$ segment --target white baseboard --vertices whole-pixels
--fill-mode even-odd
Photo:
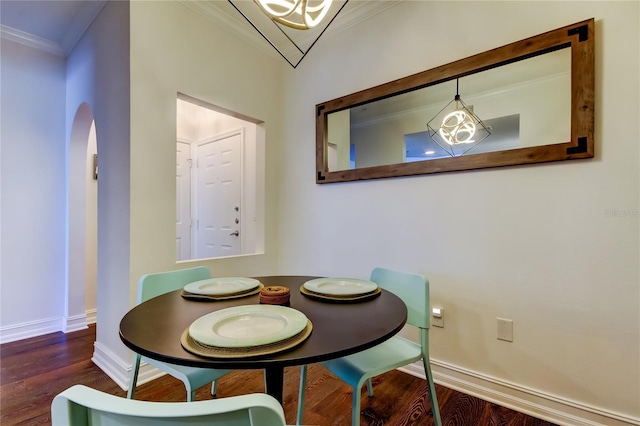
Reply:
[[[128,389],[128,372],[131,367],[126,363],[125,363],[106,347],[98,342],[94,342],[94,353],[92,357],[92,361],[119,386],[123,389]]]
[[[88,324],[96,323],[97,313],[94,309],[88,311],[83,315],[62,318],[58,317],[29,322],[0,328],[0,344],[26,339],[52,333],[61,332],[67,333],[87,328]],[[124,363],[107,348],[95,342],[92,361],[123,389],[128,389],[129,379],[132,366],[128,363]],[[146,383],[166,374],[165,372],[142,361],[140,368],[138,381],[139,385]]]
[[[61,331],[62,318],[58,317],[53,318],[49,318],[3,327],[0,328],[0,343],[7,343],[20,340]]]
[[[86,311],[86,320],[87,324],[93,324],[97,323],[97,309],[93,308],[95,309],[90,309]]]
[[[82,314],[84,315],[79,315],[71,317],[63,317],[63,327],[62,331],[65,333],[68,333],[88,328],[86,314]]]
[[[564,426],[640,426],[640,419],[590,406],[553,395],[546,394],[537,390],[518,385],[432,359],[431,363],[435,382],[446,387],[501,405],[514,410]],[[0,344],[56,332],[63,330],[67,332],[86,328],[88,320],[95,322],[95,313],[87,312],[86,316],[81,315],[73,318],[51,318],[0,328]],[[104,346],[95,343],[92,361],[120,386],[125,391],[128,387],[131,365],[123,362]],[[144,384],[166,374],[161,370],[143,362],[140,368],[138,384]],[[424,371],[421,363],[415,363],[399,369],[409,374],[425,379]]]
[[[92,361],[108,375],[119,386],[124,390],[128,389],[132,365],[128,363],[124,363],[112,352],[109,349],[97,342],[94,345],[94,352]],[[141,362],[137,382],[138,386],[160,377],[167,373],[144,362]]]
[[[4,327],[0,327],[0,343],[7,343],[57,332],[69,333],[87,328],[88,324],[96,323],[97,313],[94,309],[87,311],[83,314],[70,317],[60,317],[48,318]]]
[[[510,383],[485,375],[432,359],[431,364],[435,382],[441,385],[526,414],[564,426],[621,426],[640,425],[640,419],[588,406],[552,395],[544,394],[539,391]],[[423,379],[427,379],[420,361],[401,368],[399,370]]]
[[[141,361],[137,384],[138,386],[154,380],[167,374],[167,373],[162,370],[155,367],[143,361]]]

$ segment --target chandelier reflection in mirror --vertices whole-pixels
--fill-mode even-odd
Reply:
[[[294,29],[305,30],[316,27],[326,16],[332,4],[332,0],[254,0],[267,15],[273,20]]]
[[[486,139],[491,133],[489,129],[473,111],[473,106],[467,106],[462,100],[459,94],[459,81],[456,79],[456,94],[453,100],[448,103],[442,110],[427,123],[429,137],[451,156],[454,157],[463,155],[479,143]]]

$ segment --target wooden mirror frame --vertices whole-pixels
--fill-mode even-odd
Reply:
[[[592,158],[594,154],[594,116],[595,22],[592,18],[463,59],[336,99],[316,105],[316,183],[330,183],[467,170],[565,160]],[[335,171],[328,171],[327,126],[327,115],[343,110],[490,69],[557,50],[571,48],[571,140],[553,144],[466,155],[458,157],[436,159]]]

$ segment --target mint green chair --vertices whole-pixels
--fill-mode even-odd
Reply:
[[[134,399],[141,360],[166,372],[184,383],[187,393],[187,401],[193,401],[196,397],[196,390],[211,382],[211,394],[216,395],[216,380],[233,370],[196,368],[158,361],[135,353],[133,366],[128,389],[127,398]],[[208,268],[202,266],[198,267],[144,275],[139,279],[138,288],[137,303],[139,304],[150,299],[174,290],[182,289],[185,285],[193,282],[211,278],[211,274]]]
[[[352,426],[360,425],[360,414],[361,400],[360,391],[366,381],[369,397],[374,396],[370,378],[417,361],[422,360],[428,385],[435,426],[442,426],[432,373],[429,360],[429,346],[428,333],[430,326],[429,282],[421,275],[399,272],[381,268],[377,268],[372,271],[371,281],[375,282],[382,288],[393,293],[402,299],[408,308],[408,324],[418,327],[420,334],[420,344],[416,343],[399,336],[395,336],[388,340],[372,348],[344,357],[324,362],[321,364],[353,388]],[[306,364],[301,369],[297,419],[297,425],[302,424],[302,420],[304,408],[304,397],[306,382]],[[397,395],[401,395],[401,388]]]
[[[252,394],[195,402],[156,402],[131,400],[109,394],[81,385],[75,385],[57,395],[53,400],[51,407],[52,426],[87,426],[94,425],[117,426],[194,425],[223,426],[285,426],[285,419],[283,409],[276,399],[266,394]]]

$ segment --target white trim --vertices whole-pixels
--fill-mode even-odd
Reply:
[[[128,385],[128,372],[132,367],[123,362],[111,351],[107,347],[96,341],[94,344],[94,353],[91,359],[93,362],[119,386],[124,390],[126,390]]]
[[[92,361],[119,386],[124,390],[128,389],[129,382],[132,368],[131,364],[124,363],[112,352],[102,344],[94,342],[94,352]],[[167,373],[142,361],[140,365],[137,384],[139,386],[167,374]]]
[[[97,322],[97,309],[93,308],[95,309],[90,309],[86,311],[86,320],[87,324],[96,324]]]
[[[141,361],[140,366],[138,377],[137,386],[139,386],[154,380],[158,378],[168,374],[166,372],[143,361]],[[129,375],[131,369],[129,367]]]
[[[432,359],[431,364],[435,382],[441,385],[526,414],[564,426],[619,426],[640,425],[640,418],[635,418],[622,414],[590,406],[502,380],[446,363]],[[421,362],[408,365],[398,369],[404,372],[426,380],[426,377]]]
[[[71,24],[66,30],[63,35],[60,42],[62,48],[66,56],[68,56],[102,10],[107,5],[107,0],[93,0],[84,2]]]
[[[85,315],[78,315],[71,317],[63,317],[61,318],[55,317],[2,327],[0,327],[0,344],[36,337],[47,334],[58,332],[68,333],[85,329],[89,326],[87,325],[97,323],[97,313],[96,309],[86,310]]]
[[[61,326],[62,320],[59,316],[53,318],[43,319],[9,326],[1,327],[0,330],[0,343],[6,343],[43,335],[61,331],[62,327]]]
[[[208,2],[179,0],[179,2],[196,13],[248,44],[273,57],[279,57],[276,50],[263,40],[262,36],[227,2]],[[329,27],[323,37],[329,38],[374,16],[400,3],[401,0],[388,0],[379,2],[351,1]],[[300,37],[299,44],[309,44],[310,40]]]
[[[0,25],[0,33],[1,37],[27,46],[51,53],[61,57],[66,57],[66,53],[59,44],[37,36],[11,27],[4,25]]]
[[[63,317],[63,327],[62,331],[65,333],[68,333],[81,330],[88,328],[86,314],[78,315],[71,317]]]
[[[0,36],[9,40],[38,49],[66,58],[105,6],[108,0],[93,0],[91,1],[86,1],[78,11],[73,20],[67,28],[65,28],[59,43],[6,25],[1,25]]]

